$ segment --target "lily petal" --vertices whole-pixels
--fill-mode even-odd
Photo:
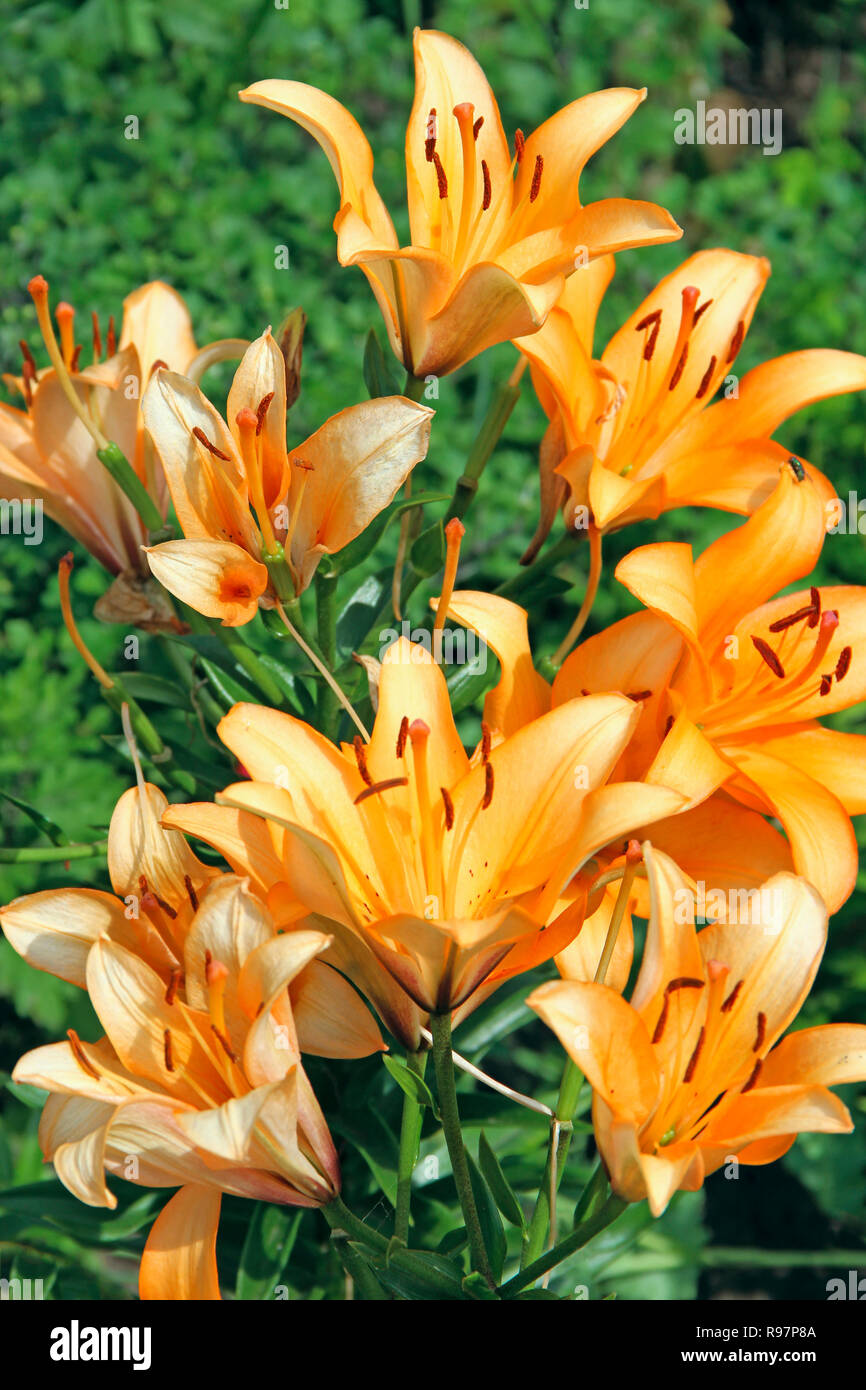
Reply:
[[[152,1227],[142,1257],[139,1274],[139,1295],[142,1300],[216,1301],[221,1299],[216,1259],[216,1239],[220,1215],[221,1193],[213,1188],[190,1184],[182,1188],[172,1197]]]

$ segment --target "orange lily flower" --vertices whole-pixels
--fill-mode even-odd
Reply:
[[[629,1003],[607,985],[568,980],[543,984],[527,1001],[552,1029],[593,1087],[593,1120],[597,1143],[614,1192],[629,1202],[647,1199],[654,1215],[661,1215],[677,1189],[698,1190],[706,1177],[726,1163],[766,1164],[786,1153],[800,1132],[847,1133],[853,1129],[852,1117],[828,1086],[866,1079],[866,1026],[842,1024],[806,1029],[777,1042],[796,1016],[814,980],[827,940],[827,911],[817,892],[802,880],[785,872],[764,885],[760,923],[714,923],[699,931],[682,914],[691,892],[673,860],[644,846],[651,891],[651,912],[641,969]]]
[[[866,589],[854,586],[816,587],[777,599],[771,595],[811,572],[823,546],[825,519],[822,490],[797,468],[784,467],[773,494],[743,525],[718,539],[695,562],[689,545],[668,542],[638,548],[620,562],[615,575],[651,611],[629,617],[583,643],[565,662],[553,683],[553,706],[583,691],[635,689],[642,697],[643,718],[618,775],[639,777],[649,763],[694,804],[706,798],[708,762],[722,763],[711,800],[653,832],[654,842],[698,865],[707,852],[717,869],[737,863],[772,872],[785,863],[786,844],[771,826],[761,827],[756,812],[780,821],[796,871],[811,881],[834,912],[854,889],[858,853],[850,816],[866,811],[866,738],[823,728],[817,717],[843,710],[866,696],[866,670],[859,654],[866,623]],[[677,773],[662,771],[669,756],[677,754]],[[694,750],[690,760],[677,753],[686,744]],[[734,835],[727,857],[723,841]]]
[[[808,350],[782,356],[751,370],[738,383],[732,372],[771,268],[765,259],[718,248],[697,253],[661,281],[613,337],[599,360],[592,359],[596,315],[614,270],[614,257],[599,258],[573,275],[541,331],[517,344],[530,360],[535,388],[550,423],[540,454],[542,517],[530,554],[543,544],[559,505],[569,526],[591,524],[606,532],[684,505],[710,506],[748,515],[769,496],[787,452],[770,437],[793,412],[828,396],[866,388],[866,357],[834,350]],[[812,465],[803,465],[829,502],[835,494],[830,484]],[[723,399],[710,404],[723,385]]]
[[[308,725],[287,714],[241,703],[219,725],[219,734],[253,779],[228,787],[215,804],[172,805],[162,819],[214,845],[266,898],[279,926],[322,925],[336,938],[326,958],[356,982],[397,1037],[417,1048],[419,1025],[430,1011],[457,1010],[461,1018],[504,980],[550,958],[576,934],[582,919],[583,899],[564,890],[581,865],[600,847],[623,836],[634,822],[672,815],[685,799],[660,784],[604,785],[638,721],[640,709],[619,695],[571,701],[497,741],[488,728],[470,759],[457,734],[444,675],[425,648],[401,639],[388,649],[380,674],[378,711],[371,739],[338,749]]]
[[[356,119],[330,95],[301,82],[274,80],[260,81],[239,94],[242,100],[286,114],[314,136],[330,160],[340,191],[340,210],[334,222],[340,264],[360,266],[377,298],[396,357],[416,376],[447,374],[494,343],[534,332],[541,325],[578,263],[606,252],[676,239],[682,232],[667,212],[652,203],[610,198],[582,207],[577,186],[586,161],[619,129],[646,96],[645,90],[621,88],[588,95],[563,108],[526,139],[518,131],[512,158],[494,96],[481,68],[463,45],[443,33],[415,29],[416,92],[406,136],[406,163],[411,245],[401,248],[392,221],[373,181],[373,155]]]
[[[88,956],[95,943],[106,940],[133,954],[161,980],[164,992],[170,988],[185,998],[183,979],[192,933],[200,935],[199,909],[207,901],[213,918],[217,899],[223,914],[234,904],[239,919],[247,920],[245,951],[275,935],[273,926],[263,929],[263,906],[252,899],[247,882],[198,860],[181,834],[160,824],[170,805],[160,789],[142,780],[122,795],[113,812],[108,834],[108,869],[114,893],[87,888],[51,889],[23,896],[0,908],[0,924],[10,944],[29,964],[85,989]],[[345,1058],[367,1056],[384,1046],[370,1014],[351,987],[332,968],[313,958],[301,970],[290,989],[301,1052],[313,1055]],[[228,963],[227,947],[211,953]]]
[[[24,397],[24,410],[0,402],[0,484],[6,497],[40,499],[49,515],[78,540],[117,578],[97,605],[96,613],[106,621],[134,621],[143,627],[170,624],[172,613],[150,576],[140,548],[148,536],[136,510],[96,456],[96,440],[73,407],[61,380],[62,376],[97,430],[120,447],[164,516],[167,498],[164,482],[141,427],[140,400],[149,375],[157,361],[187,372],[198,355],[189,314],[182,298],[169,285],[156,281],[142,286],[126,298],[119,342],[110,319],[104,362],[99,324],[94,314],[92,364],[81,365],[81,348],[75,344],[74,310],[61,302],[55,310],[60,338],[58,343],[48,315],[46,283],[38,276],[31,284],[42,329],[52,340],[60,361],[55,365],[39,369],[25,342],[22,376],[3,379]]]
[[[339,1190],[339,1168],[327,1128],[300,1061],[301,1052],[332,1057],[365,1056],[384,1047],[370,1013],[344,979],[319,959],[331,939],[310,929],[278,936],[272,918],[246,881],[201,864],[178,833],[159,826],[168,803],[158,789],[143,782],[123,795],[110,822],[109,860],[115,895],[88,889],[48,891],[21,898],[0,911],[4,933],[27,961],[87,989],[107,1036],[89,1045],[70,1032],[69,1041],[38,1048],[20,1059],[13,1077],[50,1091],[39,1132],[42,1149],[69,1190],[89,1205],[116,1207],[116,1199],[104,1183],[103,1170],[148,1186],[182,1186],[156,1221],[146,1245],[139,1276],[142,1298],[219,1298],[214,1250],[222,1191],[305,1207],[327,1202]]]
[[[184,539],[145,548],[151,570],[169,592],[202,613],[232,627],[250,621],[259,607],[305,590],[322,556],[339,550],[357,536],[390,501],[427,449],[432,411],[403,397],[378,398],[341,411],[290,453],[286,446],[286,376],[283,356],[269,329],[245,351],[228,397],[228,426],[195,384],[165,369],[156,370],[143,400],[143,418],[163,466]]]

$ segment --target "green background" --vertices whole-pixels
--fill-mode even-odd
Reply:
[[[682,244],[623,254],[601,314],[598,348],[657,280],[691,251],[720,244],[769,257],[774,268],[739,361],[740,372],[771,356],[812,345],[864,350],[864,13],[858,4],[707,3],[703,0],[592,0],[580,11],[565,0],[478,0],[472,5],[293,0],[285,10],[258,0],[152,0],[14,4],[2,3],[0,190],[0,369],[18,371],[18,338],[38,344],[25,283],[37,271],[87,319],[94,308],[104,320],[140,282],[163,277],[187,297],[200,344],[221,336],[253,337],[300,303],[309,316],[301,397],[289,425],[298,440],[342,406],[365,396],[360,361],[377,310],[359,271],[339,269],[334,253],[335,186],[325,157],[295,125],[235,100],[237,89],[263,77],[296,77],[336,94],[358,116],[375,150],[377,183],[404,237],[402,139],[412,95],[411,29],[417,22],[449,31],[473,49],[496,90],[506,130],[530,129],[572,98],[605,85],[648,86],[648,100],[588,168],[582,195],[646,197],[666,205],[686,230]],[[659,1223],[637,1207],[551,1283],[561,1293],[585,1284],[591,1297],[703,1298],[721,1293],[823,1299],[828,1277],[866,1263],[866,1102],[848,1088],[858,1133],[847,1139],[804,1138],[783,1162],[679,1198]],[[75,840],[99,836],[129,775],[110,714],[59,625],[55,567],[69,540],[50,522],[41,547],[0,537],[0,787],[41,808]],[[44,1276],[54,1297],[130,1297],[144,1225],[159,1203],[122,1183],[120,1218],[81,1207],[43,1170],[35,1136],[39,1097],[29,1107],[5,1090],[0,1110],[0,1272]],[[219,1251],[226,1289],[261,1298],[282,1281],[295,1298],[342,1297],[342,1278],[318,1218],[261,1210],[227,1201]],[[461,585],[485,588],[509,577],[534,528],[537,500],[536,452],[544,417],[527,388],[483,481],[465,543]],[[311,1072],[344,1151],[348,1200],[363,1216],[393,1177],[399,1102],[380,1062],[312,1065]],[[521,1008],[526,982],[458,1033],[458,1047],[511,1084],[551,1100],[562,1062],[550,1035]],[[25,1049],[75,1026],[90,1036],[96,1025],[81,994],[29,969],[0,941],[0,1073]],[[441,382],[433,444],[420,482],[426,492],[451,488],[495,387],[510,372],[514,351],[505,345]],[[843,498],[860,484],[866,414],[864,398],[845,397],[810,408],[781,431],[783,442],[829,472]],[[784,149],[776,158],[749,147],[676,146],[672,136],[676,109],[736,96],[734,103],[783,109]],[[830,951],[801,1021],[864,1018],[863,886],[832,923]],[[543,1122],[473,1086],[463,1097],[472,1145],[482,1124],[517,1190],[529,1194],[542,1162]],[[435,1244],[454,1225],[444,1146],[429,1114],[419,1175],[418,1238]],[[102,627],[88,616],[106,578],[77,546],[74,598],[86,638],[110,670],[124,669],[123,629]],[[654,538],[690,539],[699,550],[731,520],[708,512],[680,512],[612,538],[605,573],[628,548]],[[536,652],[552,652],[580,599],[581,569],[563,567],[565,582],[539,602],[531,629]],[[55,884],[106,881],[100,860],[2,872],[0,897]],[[862,582],[863,537],[829,537],[820,568],[823,582]],[[147,705],[170,741],[187,741],[227,779],[193,719]],[[625,593],[610,579],[599,596],[590,631],[630,611]],[[36,829],[8,802],[0,810],[5,845],[37,844]],[[585,1132],[564,1188],[565,1219],[588,1169]],[[143,638],[138,673],[165,674],[167,655],[156,639]],[[217,370],[206,381],[218,399],[230,376]],[[417,593],[411,613],[420,616],[436,582]],[[275,270],[275,247],[289,248],[289,270]],[[138,117],[139,139],[123,138],[127,116]],[[857,730],[863,717],[854,710],[837,722]]]

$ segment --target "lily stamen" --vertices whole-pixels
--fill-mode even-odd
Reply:
[[[191,433],[199,440],[212,455],[224,461],[230,461],[229,456],[210,441],[204,431],[200,426],[194,426]]]
[[[356,806],[371,796],[393,788],[404,786],[408,786],[408,777],[402,776],[382,780],[378,782],[372,783],[356,796],[353,803]]]
[[[708,390],[717,362],[717,357],[712,355],[707,368],[696,393],[695,399],[701,400],[705,396]]]
[[[536,157],[529,197],[529,202],[533,203],[538,196],[540,189],[544,165],[543,156],[539,153]]]
[[[492,801],[494,789],[494,771],[492,763],[489,760],[484,763],[485,779],[485,785],[484,792],[481,803],[481,809],[484,810],[488,808]]]
[[[177,967],[172,970],[164,998],[166,1005],[172,1005],[175,1001],[183,975],[181,967]]]
[[[721,1013],[729,1013],[734,1006],[744,983],[744,979],[740,979],[734,986],[730,993],[721,1005]]]
[[[57,376],[58,383],[74,411],[94,440],[98,450],[106,450],[109,442],[81,400],[69,374],[64,356],[58,343],[51,320],[48,303],[48,282],[40,274],[30,280],[28,290],[33,300],[39,326],[46,349]]]
[[[79,1037],[74,1029],[67,1029],[67,1036],[74,1056],[76,1061],[82,1069],[96,1079],[100,1079],[100,1074],[87,1057]]]
[[[776,677],[783,679],[785,675],[785,670],[778,656],[763,638],[752,635],[751,640],[759,655]]]
[[[359,772],[364,782],[368,788],[373,786],[373,780],[368,768],[364,742],[359,734],[355,734],[353,741],[353,748]]]
[[[730,345],[726,360],[727,365],[731,364],[739,352],[745,335],[745,324],[743,320],[740,320]]]
[[[425,141],[425,157],[428,162],[433,162],[435,148],[437,136],[437,117],[436,108],[432,107],[429,112],[427,124],[427,135]]]
[[[189,874],[184,874],[184,883],[193,911],[197,911],[199,906],[198,899],[193,883]]]
[[[702,1026],[699,1032],[697,1042],[687,1065],[684,1075],[683,1080],[685,1084],[689,1084],[693,1079],[703,1047],[705,1036],[705,1027]]]

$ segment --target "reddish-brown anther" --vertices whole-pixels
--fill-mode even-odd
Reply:
[[[534,202],[538,196],[540,189],[544,164],[542,154],[537,154],[535,163],[530,191],[529,199],[530,203]]]
[[[777,678],[784,678],[785,673],[784,668],[778,656],[764,639],[758,636],[752,635],[751,640],[755,648],[763,660]]]

